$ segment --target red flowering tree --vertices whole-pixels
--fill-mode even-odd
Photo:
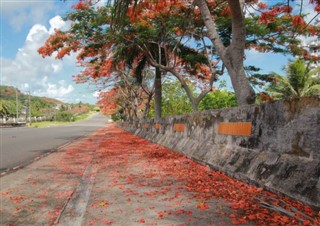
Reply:
[[[79,50],[78,57],[79,63],[85,68],[81,75],[76,77],[78,81],[83,82],[92,80],[96,81],[102,78],[105,84],[106,79],[114,78],[114,74],[119,75],[119,72],[125,68],[132,69],[134,76],[141,81],[141,73],[145,67],[154,66],[156,77],[154,84],[156,97],[159,95],[156,88],[158,83],[157,79],[161,78],[161,69],[164,72],[169,72],[176,77],[181,83],[193,105],[195,111],[201,99],[211,90],[213,81],[217,78],[217,72],[209,59],[210,52],[206,50],[202,32],[197,32],[197,39],[202,42],[202,54],[199,49],[192,48],[182,44],[182,39],[185,33],[191,33],[192,29],[186,21],[189,15],[182,12],[187,8],[183,5],[179,4],[169,6],[167,5],[156,5],[162,11],[154,14],[151,11],[147,12],[152,6],[144,5],[149,8],[142,8],[140,20],[128,21],[129,17],[122,22],[121,26],[114,26],[111,28],[106,28],[109,22],[108,13],[108,7],[102,7],[98,9],[91,7],[89,3],[80,2],[75,6],[76,12],[69,14],[68,18],[74,22],[71,29],[65,33],[58,31],[48,39],[44,46],[39,49],[39,53],[45,56],[50,55],[57,50],[57,58],[62,58],[65,54],[69,54],[72,49],[74,51]],[[193,95],[185,80],[191,78],[188,77],[201,79],[199,81],[208,81],[207,87],[201,82],[203,90],[196,99]],[[150,106],[148,100],[146,107]],[[158,106],[161,106],[161,100]],[[197,23],[194,19],[193,23]]]
[[[113,34],[118,34],[119,37],[124,37],[121,42],[128,46],[132,45],[136,46],[146,59],[148,63],[165,73],[176,77],[185,91],[192,105],[194,111],[198,111],[198,105],[205,95],[212,90],[212,83],[216,80],[219,73],[216,67],[218,61],[212,60],[213,50],[206,46],[202,29],[204,27],[199,20],[199,18],[193,17],[193,12],[189,10],[187,5],[176,2],[172,2],[172,4],[143,4],[135,11],[130,11],[135,17],[129,13],[130,18],[130,22],[125,23],[123,20],[113,26]],[[200,93],[196,98],[188,85],[189,80],[198,81]],[[193,43],[193,47],[188,43]],[[186,36],[188,40],[184,39]]]
[[[142,102],[142,97],[153,94],[145,84],[141,80],[140,86],[136,84],[131,74],[136,70],[137,65],[136,56],[126,54],[126,57],[120,57],[112,50],[117,42],[117,39],[110,38],[110,32],[105,32],[101,26],[108,24],[108,8],[94,9],[89,3],[79,2],[74,6],[75,12],[69,14],[68,18],[74,22],[69,30],[65,32],[56,30],[54,34],[50,36],[46,42],[38,51],[43,57],[51,55],[55,53],[57,59],[61,59],[72,51],[77,53],[78,64],[82,66],[84,70],[79,74],[74,76],[74,80],[78,83],[91,83],[97,85],[98,90],[101,91],[100,99],[98,103],[105,113],[111,114],[120,109],[128,113],[128,119],[133,119],[138,117],[139,108]]]
[[[308,11],[304,13],[304,9],[308,10],[307,5],[304,1],[300,2],[279,0],[270,2],[276,5],[270,6],[257,0],[185,0],[187,1],[177,0],[164,1],[162,0],[143,0],[139,1],[131,0],[115,0],[116,9],[114,15],[114,21],[118,21],[123,15],[128,14],[133,18],[139,19],[141,8],[151,8],[153,12],[158,12],[164,6],[173,4],[179,4],[184,5],[193,10],[195,16],[201,15],[202,20],[206,28],[207,36],[211,41],[218,56],[221,59],[229,74],[237,97],[238,105],[254,103],[255,98],[255,94],[249,83],[245,72],[243,63],[245,54],[244,52],[246,48],[254,48],[259,51],[290,52],[294,54],[304,55],[306,58],[310,58],[305,50],[299,45],[301,42],[297,37],[300,35],[319,35],[319,26],[312,25],[320,10],[319,1],[311,0],[307,2],[313,6],[315,14],[309,21],[306,21]],[[226,38],[226,33],[220,31],[227,31],[230,38]],[[298,10],[292,9],[300,4]],[[226,19],[225,23],[221,23],[221,19]],[[220,30],[222,24],[226,29]]]
[[[132,1],[128,0],[116,0],[113,8],[106,7],[94,8],[90,2],[81,1],[74,6],[75,12],[68,15],[68,19],[74,22],[71,28],[68,32],[56,31],[39,50],[40,55],[47,56],[57,51],[57,58],[61,58],[72,51],[79,51],[78,58],[80,64],[86,68],[78,78],[82,81],[102,81],[102,84],[112,84],[114,78],[121,79],[119,71],[131,70],[127,74],[132,74],[139,83],[143,71],[151,66],[155,67],[156,77],[154,84],[161,85],[161,74],[169,73],[177,78],[186,92],[196,111],[199,102],[212,87],[212,83],[223,70],[219,70],[226,68],[230,76],[237,97],[238,105],[254,103],[255,95],[245,72],[243,62],[245,57],[244,50],[250,48],[263,52],[270,51],[302,55],[306,58],[311,58],[299,43],[298,35],[318,35],[319,27],[312,24],[319,11],[319,2],[310,0],[310,4],[314,6],[316,14],[308,23],[305,19],[307,15],[303,13],[303,4],[299,10],[293,10],[295,2],[280,1],[274,6],[269,6],[256,0],[221,0],[211,1],[197,0],[192,1],[174,0],[167,1],[151,0]],[[195,98],[187,85],[188,80],[199,81],[201,94]],[[156,89],[156,97],[161,96],[161,90]],[[207,38],[212,42],[208,43]]]

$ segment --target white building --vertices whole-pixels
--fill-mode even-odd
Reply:
[[[312,69],[319,67],[320,67],[320,37],[317,37],[319,38],[315,40],[310,42],[309,43],[308,45],[310,54],[314,56],[317,56],[318,57],[318,61],[316,62],[311,63],[310,68],[311,66],[311,70]],[[315,76],[320,77],[320,72],[318,72],[318,73],[313,76],[317,77]]]

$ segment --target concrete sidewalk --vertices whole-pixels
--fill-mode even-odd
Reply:
[[[188,159],[181,155],[128,133],[112,124],[110,124],[84,139],[80,140],[16,172],[1,177],[1,225],[125,225],[230,225],[234,224],[253,225],[311,225],[320,223],[318,214],[309,207],[275,195],[257,188],[232,179],[221,173],[213,171]]]

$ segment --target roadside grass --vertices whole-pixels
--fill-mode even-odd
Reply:
[[[76,116],[75,119],[74,123],[75,122],[76,122],[88,119],[92,117],[96,114],[97,114],[96,112],[92,111],[90,111],[90,112]]]
[[[43,127],[47,127],[58,126],[70,124],[72,122],[66,122],[50,121],[46,121],[42,122],[33,122],[31,125],[31,127],[39,128]]]
[[[90,112],[76,116],[74,121],[66,122],[68,121],[51,121],[37,122],[33,122],[31,125],[31,127],[39,128],[44,127],[61,126],[70,124],[82,121],[90,118],[94,116],[97,113],[92,111],[93,112]]]

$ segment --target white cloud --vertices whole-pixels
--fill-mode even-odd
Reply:
[[[73,92],[74,91],[74,87],[72,85],[68,85],[62,80],[58,82],[58,84],[47,83],[46,86],[47,86],[47,90],[40,92],[36,93],[37,95],[42,96],[47,96],[54,97],[58,99],[64,98],[67,95]]]
[[[62,67],[62,65],[56,64],[51,64],[52,69],[53,67],[53,72],[55,73],[61,71]]]
[[[99,91],[95,91],[92,95],[94,96],[92,97],[98,98],[100,94],[100,92]]]
[[[68,26],[61,18],[59,15],[50,20],[51,27],[48,29],[44,26],[40,24],[35,24],[30,30],[25,40],[23,47],[19,48],[14,59],[1,58],[2,64],[2,83],[8,85],[12,85],[17,87],[23,91],[27,91],[30,89],[34,95],[45,96],[55,98],[62,100],[69,100],[67,95],[71,95],[75,90],[71,81],[71,76],[77,73],[75,69],[75,54],[71,54],[71,56],[66,57],[66,60],[56,60],[54,56],[43,58],[37,52],[38,48],[45,43],[45,41],[49,36],[51,31],[55,28],[64,28]]]
[[[26,41],[30,42],[34,42],[41,41],[44,39],[38,34],[44,34],[45,36],[48,32],[45,26],[39,24],[35,24],[30,30],[27,36]]]
[[[51,19],[50,19],[49,23],[51,27],[50,28],[49,32],[50,34],[54,33],[54,31],[55,29],[64,30],[68,29],[70,27],[70,23],[63,21],[63,19],[59,16],[58,15],[56,16]]]

